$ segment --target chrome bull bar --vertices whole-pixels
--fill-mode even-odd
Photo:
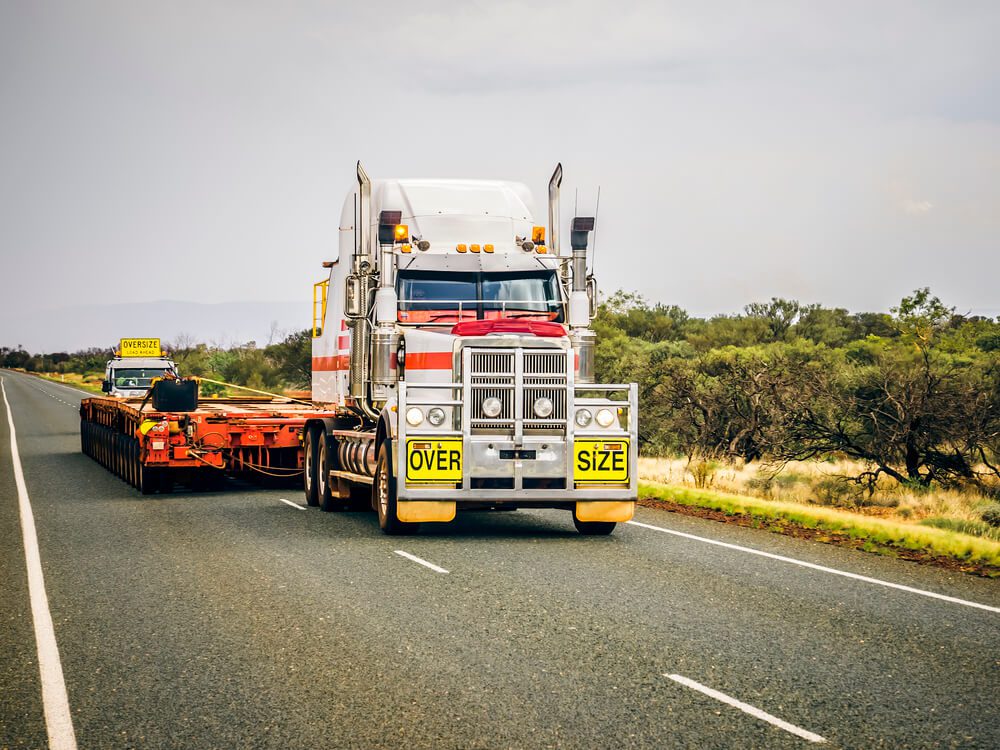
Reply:
[[[508,420],[500,420],[507,428],[494,434],[483,428],[481,419],[475,419],[479,427],[474,435],[472,429],[472,389],[469,383],[421,383],[410,386],[400,381],[397,396],[397,438],[393,444],[393,462],[399,500],[435,500],[511,502],[526,505],[545,505],[590,500],[635,500],[637,496],[638,442],[638,396],[636,384],[564,384],[567,410],[564,419],[551,420],[552,432],[533,434],[524,432],[518,417],[512,431]],[[578,487],[574,479],[574,444],[577,439],[628,440],[628,483]],[[407,483],[407,440],[462,440],[462,482],[429,485]],[[596,412],[600,408],[627,409],[627,419],[610,428],[601,428],[592,423],[586,429],[577,425],[574,418],[577,409],[584,407]],[[442,425],[434,427],[425,422],[415,428],[407,423],[406,414],[411,407],[419,407],[425,414],[429,408],[441,407],[448,415]],[[479,486],[486,480],[503,479],[499,486]],[[522,460],[523,452],[531,453],[533,460]],[[616,394],[625,394],[625,399],[610,398]]]

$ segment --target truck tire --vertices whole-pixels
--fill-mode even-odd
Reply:
[[[138,475],[137,488],[142,495],[149,495],[154,493],[158,490],[160,469],[155,468],[151,468],[140,462],[138,469]]]
[[[315,484],[317,495],[317,501],[321,511],[330,512],[344,509],[344,504],[340,497],[334,494],[334,489],[331,483],[329,473],[333,467],[332,462],[333,452],[328,444],[325,432],[320,430],[318,440],[318,449],[316,453],[317,480]]]
[[[391,459],[391,440],[385,439],[379,444],[374,480],[372,487],[373,497],[373,502],[378,518],[379,525],[383,532],[389,535],[408,535],[417,533],[419,529],[419,523],[407,523],[399,520],[397,514],[397,481],[393,474],[393,469]]]
[[[303,482],[306,505],[314,507],[319,505],[317,482],[318,474],[316,457],[317,437],[319,431],[308,428],[303,437]]]
[[[578,532],[583,535],[610,535],[614,530],[616,526],[616,522],[600,521],[593,521],[589,522],[579,521],[574,514],[573,519]]]

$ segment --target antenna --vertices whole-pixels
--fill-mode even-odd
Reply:
[[[574,217],[578,215],[578,194],[579,190],[577,186],[574,195]]]
[[[591,265],[590,274],[593,275],[595,270],[596,258],[597,234],[597,230],[599,223],[597,220],[599,216],[600,194],[601,190],[600,185],[598,185],[596,206],[595,209],[595,226],[593,234],[593,239],[591,257]]]

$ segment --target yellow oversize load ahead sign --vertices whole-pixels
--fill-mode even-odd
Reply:
[[[156,338],[121,338],[119,350],[121,357],[158,357],[162,356],[160,343],[160,339]]]

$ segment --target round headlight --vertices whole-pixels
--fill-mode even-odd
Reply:
[[[546,418],[552,414],[553,410],[553,403],[548,397],[539,397],[534,401],[533,408],[534,413],[537,417]]]
[[[415,427],[420,425],[423,421],[423,413],[421,409],[417,407],[409,407],[406,412],[406,420],[409,425]]]
[[[581,408],[576,411],[575,417],[575,421],[577,425],[584,428],[590,425],[593,419],[592,413],[587,409]]]
[[[501,413],[502,405],[500,399],[493,397],[487,397],[482,403],[481,409],[484,415],[489,418],[495,418]]]
[[[610,409],[602,408],[596,413],[596,422],[602,427],[610,427],[615,420],[615,415]]]
[[[430,424],[436,427],[444,423],[446,416],[444,410],[439,407],[433,407],[428,412],[427,417]]]

